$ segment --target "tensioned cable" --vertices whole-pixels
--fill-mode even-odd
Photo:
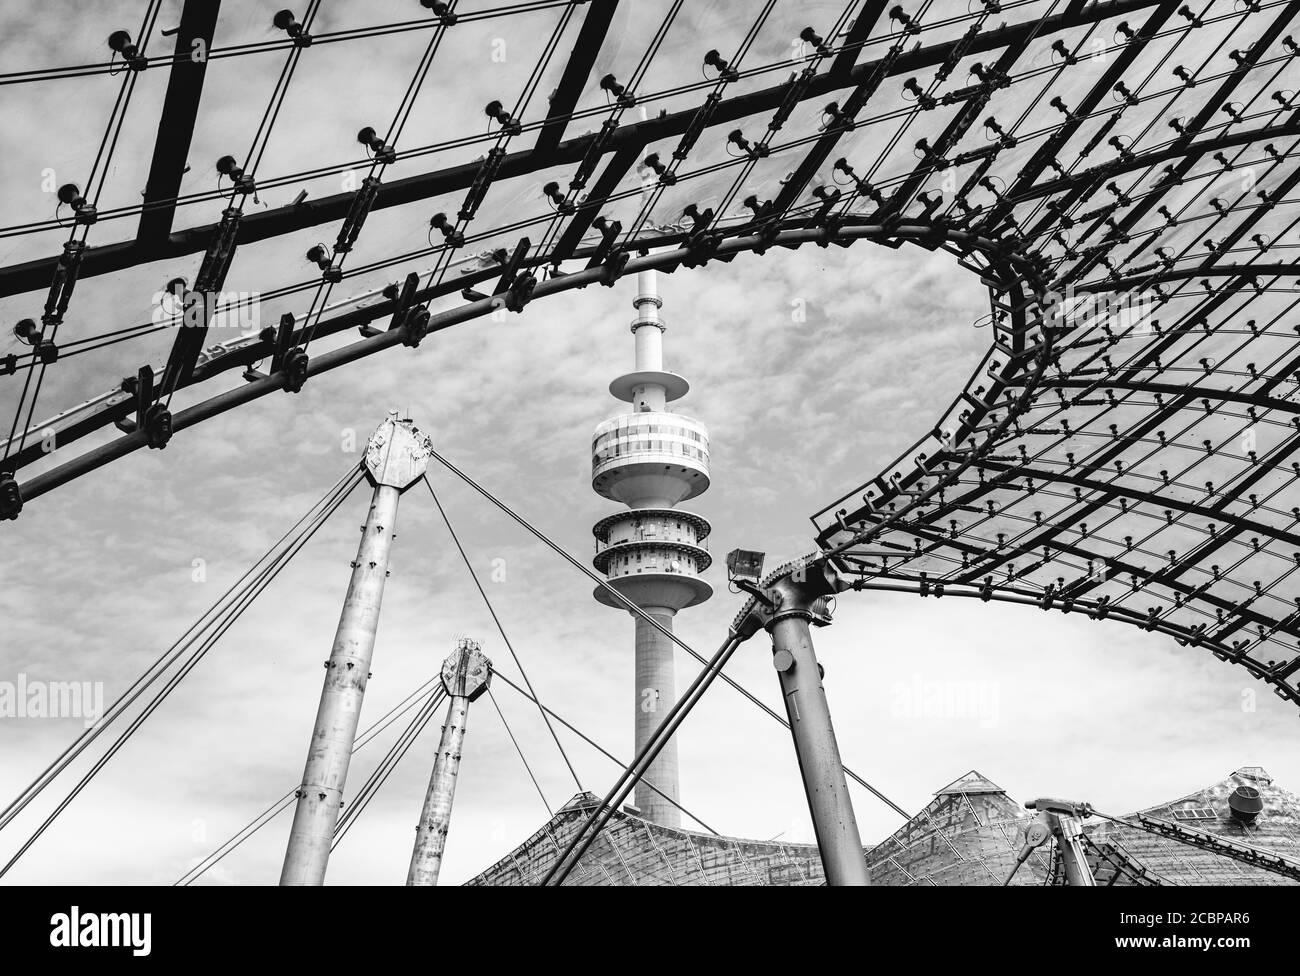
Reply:
[[[641,58],[627,80],[625,93],[635,101],[644,103],[674,96],[701,87],[699,82],[673,90],[651,94],[641,94],[639,89],[643,79],[682,6],[684,0],[674,0],[671,6],[665,13]],[[533,253],[539,256],[549,253],[560,232],[564,207],[556,206],[554,217],[547,226],[541,240],[533,249]],[[603,125],[619,126],[626,108],[631,104],[621,99],[606,107],[609,113]],[[583,187],[570,182],[566,188],[564,199],[566,204],[573,205]],[[606,198],[602,206],[607,206],[610,198]],[[641,115],[645,118],[644,104],[641,109]],[[703,86],[711,86],[711,82],[705,81]]]
[[[522,763],[541,799],[549,817],[554,817],[554,812],[541,787],[526,757],[500,707],[491,691],[490,686],[487,691],[491,702],[499,717]]]
[[[641,192],[641,206],[635,218],[624,232],[618,247],[626,249],[639,234],[669,184],[665,182],[665,176],[675,177],[678,169],[685,162],[686,154],[679,156],[675,151],[672,160],[647,193]],[[766,19],[774,4],[774,0],[768,0],[759,15],[757,23],[751,25],[739,48],[728,63],[733,70],[738,69],[745,53],[761,25]],[[728,72],[720,72],[717,78],[713,79],[709,99],[719,98],[728,83]],[[671,14],[676,15],[676,7]]]
[[[321,511],[315,520],[293,541],[289,547],[259,573],[249,588],[223,611],[225,616],[214,624],[211,632],[197,648],[189,651],[180,667],[110,745],[103,755],[98,759],[0,871],[2,878],[112,758],[204,657],[246,609],[328,519],[361,479],[357,480],[331,502],[331,507]],[[35,795],[34,793],[24,799],[19,809],[26,806]],[[39,787],[44,788],[53,776]],[[155,675],[145,686],[159,676]]]
[[[627,764],[586,735],[582,731],[549,708],[541,707],[559,723],[587,744],[621,768],[626,768]],[[688,817],[698,823],[709,833],[715,836],[722,836],[716,830],[648,780],[643,777],[640,782]],[[502,681],[527,700],[539,705],[534,698],[504,675],[494,670],[494,677]]]
[[[683,698],[679,699],[634,762],[634,766],[643,765],[646,769],[702,692],[721,671],[721,666],[739,644],[739,640],[734,636],[723,646],[713,660],[706,663],[706,668],[696,680]],[[542,541],[549,547],[619,598],[632,612],[639,613],[647,619],[661,632],[698,658],[696,652],[652,618],[595,574],[590,572],[554,543],[435,451],[431,450],[431,456],[442,464]],[[601,807],[593,814],[588,825],[600,817],[600,823],[595,832],[581,845],[581,849],[560,877],[561,883],[614,812],[612,808]],[[617,791],[621,793],[614,802],[615,809],[635,785],[640,773],[633,773],[633,767],[629,767],[619,783],[611,792],[610,797]],[[581,832],[574,839],[555,867],[559,867],[579,843]],[[866,786],[875,795],[883,799],[883,795],[868,785],[855,774],[851,774],[853,778]],[[909,815],[903,809],[890,801],[885,801],[906,819]],[[764,706],[764,710],[776,717],[787,729],[789,725]],[[555,875],[554,867],[547,879]],[[749,693],[745,692],[746,696],[756,701]],[[734,682],[728,681],[732,686],[739,688]],[[628,776],[632,777],[631,782],[627,783]]]
[[[423,53],[390,125],[385,140],[385,146],[390,149],[395,148],[426,79],[448,28],[446,21],[440,19]],[[323,272],[304,320],[305,328],[301,347],[304,351],[309,348],[322,316],[327,309],[334,282],[331,277],[341,271],[356,240],[347,240],[347,250],[339,254],[339,246],[344,240],[342,228],[335,247],[331,252],[329,269]],[[372,156],[366,179],[377,181],[387,171],[388,162]],[[360,223],[353,226],[351,237],[355,239],[360,231]],[[456,5],[456,0],[450,0],[446,11],[452,14]],[[353,219],[351,213],[342,226],[346,228]],[[358,189],[354,201],[360,198],[362,190]],[[361,213],[358,219],[363,220],[367,214]]]
[[[289,540],[298,538],[310,523],[316,520],[323,508],[337,507],[344,494],[353,490],[362,477],[359,466],[350,470],[337,482],[233,584],[229,587],[179,639],[153,662],[118,698],[92,728],[85,731],[36,777],[0,814],[0,831],[6,826],[60,773],[111,724],[155,681],[184,653],[184,649],[201,633],[210,626],[209,619],[224,611],[223,605],[233,594],[237,599],[247,591],[251,577],[268,559],[277,560],[276,550]]]
[[[533,699],[538,700],[538,695],[510,640],[506,634],[499,618],[465,550],[426,474],[422,477],[456,547],[500,635],[523,679]],[[554,729],[551,725],[545,708],[538,702],[538,709],[575,783],[580,791],[585,790]]]
[[[227,189],[197,191],[172,197],[155,199],[148,203],[123,206],[101,211],[97,215],[97,223],[141,214],[166,207],[206,202],[227,196]],[[303,181],[371,167],[374,159],[368,158],[359,162],[341,163],[286,174],[258,181],[258,190],[267,190]],[[399,159],[403,161],[496,139],[496,133],[489,132],[460,137],[402,151]],[[522,133],[534,132],[556,121],[572,122],[608,113],[610,105],[577,109],[572,112],[522,124]],[[19,236],[67,226],[62,220],[53,219],[0,227],[0,237]],[[682,84],[638,95],[639,99],[647,102],[668,99],[713,85],[713,81]],[[747,70],[741,74],[746,78],[779,70],[798,62],[787,59]],[[621,115],[622,108],[616,106],[615,118]],[[629,84],[629,91],[635,90],[635,84]],[[386,144],[394,141],[391,135]]]
[[[358,819],[448,697],[444,687],[440,685],[412,719],[367,779],[336,825],[330,847],[331,851],[337,848],[352,826]]]
[[[137,334],[141,335],[146,334],[150,331],[154,331],[156,330],[145,327]],[[90,348],[100,348],[109,343],[101,343]],[[551,219],[549,218],[553,215],[548,215],[540,219],[544,220]],[[894,181],[886,181],[879,185],[883,187],[887,183]],[[851,198],[856,196],[856,193],[850,193],[848,196]],[[83,351],[91,351],[91,349],[80,350]],[[555,223],[552,219],[552,225]],[[82,340],[88,342],[91,340]],[[71,345],[67,348],[71,349]],[[26,365],[23,369],[27,369]],[[125,335],[123,339],[127,338]],[[69,358],[67,357],[60,357],[63,358]],[[72,354],[70,352],[69,356]],[[75,343],[72,345],[76,345]],[[30,430],[30,424],[29,427]]]
[[[33,340],[30,363],[18,400],[13,421],[0,464],[8,460],[26,406],[26,418],[17,448],[20,453],[24,447],[49,363],[41,351],[47,340],[52,343],[56,340],[63,317],[62,305],[66,305],[71,291],[57,286],[59,271],[55,272],[38,334]],[[110,116],[85,184],[85,196],[91,208],[96,205],[107,181],[110,165],[132,96],[139,72],[129,69],[119,88]],[[144,52],[162,0],[149,0],[139,36],[139,51]],[[74,245],[84,248],[90,226],[75,221],[63,250],[66,257]],[[34,375],[35,384],[29,403],[27,396]]]
[[[550,721],[551,715],[590,745],[621,766],[625,765],[608,752],[541,703],[515,651],[450,522],[426,475],[423,479],[482,597],[504,642],[509,650],[528,689],[526,693],[498,671],[494,670],[494,674],[517,692],[537,706],[580,791],[585,791]],[[492,697],[492,702],[500,714],[504,725],[549,814],[553,816],[553,811],[527,761],[496,700]],[[716,836],[716,831],[648,781],[642,780],[648,787]]]
[[[182,875],[172,886],[188,886],[198,879],[260,830],[293,805],[298,791],[295,786],[278,799],[214,851]]]
[[[585,791],[550,721],[553,712],[541,703],[487,595],[426,474],[423,479],[466,565],[503,640],[510,652],[528,689],[526,693],[498,671],[493,672],[503,681],[537,706],[580,791]],[[552,809],[529,765],[503,714],[502,721],[546,807],[549,814],[553,815]],[[646,785],[712,833],[717,833],[703,821],[696,817],[647,781]],[[606,756],[623,766],[621,762],[558,716],[553,717]],[[492,703],[501,714],[500,706],[493,697]]]
[[[173,327],[175,320],[158,324],[143,323],[73,341],[60,349],[60,360],[68,359]],[[439,252],[442,245],[382,260],[346,273],[345,278],[399,264],[406,260]],[[466,244],[513,229],[521,229],[530,224],[553,221],[553,214],[546,214],[528,221],[523,221],[467,238]],[[319,285],[313,280],[275,290],[262,296],[263,301],[297,293]],[[612,195],[609,201],[635,195],[640,191],[632,190]],[[228,305],[218,304],[218,312],[248,304],[244,301]],[[880,189],[902,181],[901,177],[896,180],[885,180],[876,185]],[[1292,198],[1274,202],[1279,205],[1297,202],[1300,198]],[[29,370],[36,364],[28,363],[14,369]],[[685,179],[707,172],[702,170],[681,178]],[[788,214],[792,215],[804,208],[792,208]],[[847,195],[852,198],[857,198],[857,190]],[[742,160],[733,160],[723,166],[736,164]]]
[[[258,127],[246,156],[248,176],[254,175],[269,142],[271,134],[304,48],[295,42],[290,50]],[[321,0],[310,0],[302,22],[302,33],[309,33]]]
[[[777,131],[769,124],[754,147],[745,154],[748,158],[735,176],[730,186],[721,196],[715,212],[714,224],[728,210],[743,185],[766,152]],[[832,38],[838,35],[857,4],[857,0],[850,0],[825,34]],[[824,58],[830,57],[833,52],[827,47],[825,55],[818,49],[809,61],[806,69],[815,71]],[[752,41],[752,36],[758,32],[770,11],[770,6],[752,28],[743,52]]]
[[[84,77],[100,74],[116,74],[120,67],[118,62],[110,61],[60,67],[31,69],[0,74],[0,86]],[[426,18],[353,28],[311,35],[312,46],[391,35],[436,27],[436,23]],[[532,0],[526,2],[458,14],[459,23],[485,21],[521,13],[530,13],[559,6],[581,4],[588,0]],[[273,52],[294,46],[295,41],[278,39],[211,48],[207,54],[208,61]],[[161,55],[144,59],[148,67],[171,65],[190,60],[191,54]],[[1020,3],[1004,5],[1013,8]],[[1022,3],[1033,0],[1018,0]]]
[[[671,631],[663,626],[601,577],[588,569],[534,526],[507,506],[486,489],[434,450],[430,450],[432,457],[562,558],[600,586],[630,612],[638,616],[701,663],[708,663],[702,656]],[[788,730],[789,723],[745,688],[724,673],[722,680],[737,691]],[[910,819],[911,815],[846,766],[844,773],[905,819]]]
[[[202,659],[247,607],[266,587],[329,517],[332,511],[325,513],[285,555],[280,564],[267,567],[254,582],[255,587],[237,604],[232,606],[203,644],[190,653],[179,671],[169,679],[161,690],[129,724],[48,817],[0,872],[1,878],[80,793]]]
[[[639,752],[630,766],[626,768],[599,806],[593,810],[581,829],[575,834],[542,881],[542,886],[561,885],[661,751],[681,723],[719,674],[741,643],[740,637],[732,632],[693,681],[685,693],[673,706]]]
[[[246,840],[286,809],[295,797],[299,787],[293,787],[261,813],[183,874],[172,886],[187,886],[209,870]],[[358,736],[352,751],[354,754],[375,738],[400,715],[409,710],[420,696],[434,683],[440,681],[440,677],[436,675],[424,682],[367,729]],[[433,695],[431,691],[425,700]]]
[[[562,13],[543,50],[534,64],[528,79],[515,104],[515,108],[510,116],[512,120],[520,119],[532,98],[539,83],[557,48],[558,44],[574,15],[574,6],[568,6]],[[440,286],[451,266],[454,253],[467,242],[463,233],[473,219],[477,209],[477,203],[473,208],[475,212],[466,217],[464,208],[458,211],[454,226],[425,281],[425,288]],[[491,159],[493,155],[504,152],[511,140],[513,134],[511,126],[503,125],[496,133],[496,138],[486,158]]]
[[[50,81],[91,76],[98,74],[115,74],[119,67],[118,62],[110,61],[0,73],[0,86]],[[427,19],[394,22],[313,34],[312,46],[378,37],[429,29],[437,25]],[[458,14],[459,24],[486,21],[517,14],[535,12],[568,4],[582,4],[588,0],[532,0],[525,2]],[[208,61],[268,53],[285,49],[295,42],[288,40],[276,39],[212,47],[208,53]],[[187,54],[160,55],[145,59],[149,68],[174,64],[191,57]],[[968,13],[923,26],[921,32],[932,31],[970,20],[976,15]],[[837,48],[837,52],[860,51],[880,43],[888,38],[871,37]],[[1003,13],[1035,2],[1039,0],[1014,0],[999,6]],[[1271,9],[1285,0],[1260,4],[1260,10]],[[1203,20],[1207,27],[1225,17],[1216,17]]]
[[[305,46],[294,42],[289,51],[245,157],[245,176],[249,181],[254,178],[269,141]],[[241,215],[250,192],[257,201],[256,188],[250,191],[241,181],[230,188],[226,209]],[[302,32],[308,35],[320,4],[321,0],[309,0],[302,24]],[[167,385],[171,387],[166,396],[165,406],[169,411],[176,391],[181,386],[174,377],[167,380]],[[216,285],[224,281],[225,272],[221,271]],[[207,316],[205,312],[203,324],[206,328]]]
[[[99,211],[96,223],[142,214],[164,208],[211,201],[228,195],[228,189],[220,188],[155,199],[147,203],[122,206]],[[370,167],[373,160],[366,159],[358,162],[342,163],[285,174],[257,182],[259,191],[276,188],[298,182]],[[644,102],[664,100],[713,86],[714,81],[691,82],[641,94],[638,90],[642,69],[640,65],[628,85],[628,91]],[[489,132],[460,137],[403,151],[399,159],[403,161],[495,139],[495,134]],[[608,113],[610,105],[577,109],[569,113],[522,124],[523,133],[538,130],[555,121],[572,122]],[[62,220],[54,219],[0,227],[0,238],[35,233],[66,226]],[[808,58],[789,58],[741,71],[741,77],[747,80],[803,63]],[[647,52],[652,58],[663,38],[663,31],[683,1],[677,0],[675,6],[665,19]],[[853,49],[853,44],[831,50],[832,55]],[[936,23],[921,26],[922,33],[943,25]],[[313,35],[313,46],[319,44],[326,35]],[[617,119],[622,113],[621,107],[617,106],[612,118]],[[858,43],[859,48],[864,43],[880,43],[880,38]],[[1003,5],[1003,11],[1018,4]],[[1061,126],[1054,126],[1044,131],[1052,131]],[[471,15],[461,15],[462,21]],[[5,83],[0,74],[0,85]]]
[[[331,851],[338,846],[350,828],[357,820],[420,735],[448,697],[444,687],[439,685],[419,710],[369,775],[336,826],[331,844]]]

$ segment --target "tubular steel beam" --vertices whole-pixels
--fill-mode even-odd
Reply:
[[[623,146],[610,158],[592,190],[579,206],[557,242],[550,257],[552,263],[557,264],[571,258],[596,217],[627,174],[639,160],[645,144],[632,143]]]
[[[1095,886],[1095,881],[1089,867],[1082,843],[1083,833],[1081,824],[1075,817],[1048,813],[1047,820],[1056,838],[1067,885],[1072,886]]]
[[[23,499],[31,500],[86,473],[148,445],[144,432],[137,431],[114,439],[22,483]],[[273,372],[175,413],[171,429],[176,433],[262,396],[284,391],[284,373]],[[887,236],[906,239],[932,238],[936,227],[905,224],[890,231],[875,225],[844,225],[834,228],[795,228],[780,232],[775,243],[790,246],[811,243],[848,242]],[[307,370],[308,377],[322,374],[403,342],[403,329],[381,332],[311,357]],[[397,302],[386,301],[344,312],[315,326],[316,337],[338,334],[393,314]],[[273,355],[273,342],[257,342],[214,360],[195,373],[197,382],[236,368],[245,367]],[[61,447],[127,416],[133,408],[126,396],[90,418],[57,432],[57,442]],[[491,296],[432,315],[428,325],[429,333],[492,313],[497,306]],[[533,298],[601,282],[606,271],[601,266],[538,282]],[[499,267],[491,267],[444,285],[418,290],[412,300],[418,304],[500,275]],[[677,266],[690,254],[685,248],[674,248],[631,259],[624,273]],[[719,254],[738,253],[772,243],[755,236],[730,238],[719,247]],[[940,231],[976,249],[992,248],[995,243],[968,232],[947,228]],[[49,456],[38,444],[9,457],[17,469]],[[672,246],[673,238],[656,238],[654,245]],[[534,263],[546,263],[547,257],[534,258]],[[300,341],[301,329],[291,341]]]
[[[1217,265],[1210,267],[1193,267],[1165,270],[1142,275],[1125,276],[1075,285],[1073,290],[1079,294],[1123,291],[1135,288],[1148,288],[1159,283],[1197,278],[1239,277],[1244,282],[1263,277],[1300,276],[1300,264],[1259,263],[1235,265]]]
[[[822,681],[823,671],[816,657],[811,637],[810,624],[825,625],[831,621],[826,599],[847,586],[831,565],[824,561],[809,564],[802,561],[784,566],[750,591],[753,595],[733,626],[733,632],[748,634],[760,624],[771,634],[774,667],[778,674],[796,754],[828,886],[867,886],[871,882]]]
[[[1300,402],[1289,398],[1271,397],[1261,392],[1251,393],[1186,384],[1163,383],[1132,380],[1117,380],[1093,378],[1075,379],[1049,377],[1041,381],[1040,385],[1052,388],[1098,391],[1104,389],[1120,389],[1135,392],[1159,393],[1163,396],[1178,396],[1189,395],[1195,398],[1217,400],[1226,403],[1240,403],[1287,413],[1300,413]],[[1275,374],[1285,376],[1290,371],[1282,371]],[[1010,386],[1022,385],[1014,382]]]
[[[932,155],[941,159],[946,157],[950,151],[965,135],[978,116],[983,112],[992,94],[986,85],[986,92],[964,102],[931,146]],[[901,213],[915,193],[930,175],[930,166],[918,166],[876,212],[873,219],[881,219],[889,213]],[[1006,74],[1037,35],[1028,32],[1006,46],[991,72]],[[990,222],[986,225],[991,228],[997,225]]]
[[[1276,619],[1258,613],[1233,601],[1205,592],[1190,584],[1179,582],[1176,576],[1166,581],[1156,579],[1159,574],[1110,556],[1062,541],[1065,532],[1103,506],[1109,498],[1102,496],[1088,499],[1083,506],[1058,519],[1031,540],[1003,550],[980,548],[945,538],[939,530],[915,525],[909,528],[910,533],[958,551],[965,551],[987,561],[978,566],[973,564],[956,577],[941,581],[947,586],[979,586],[981,578],[989,576],[1008,561],[1022,555],[1035,553],[1048,544],[1058,553],[1071,555],[1081,559],[1104,560],[1114,575],[1133,575],[1158,582],[1190,599],[1194,599],[1215,610],[1238,614],[1245,622],[1273,627],[1281,632],[1300,637],[1300,623],[1283,625]],[[1067,596],[1079,600],[1096,587],[1096,583],[1079,583],[1070,585]],[[1206,517],[1233,524],[1235,519],[1218,512],[1206,512]],[[1005,466],[1004,478],[1009,479],[1019,473],[1018,469]],[[1142,624],[1148,619],[1141,614],[1134,614],[1131,622]],[[1107,611],[1118,618],[1126,616],[1121,607]],[[1175,507],[1169,500],[1159,499],[1165,507]],[[982,489],[967,496],[973,499],[983,493]],[[986,466],[992,467],[994,462],[983,461]],[[1261,668],[1259,673],[1267,675],[1267,669]],[[953,510],[960,510],[960,506],[954,503]],[[999,486],[990,482],[990,489]],[[1176,634],[1186,631],[1169,631]]]
[[[1119,81],[1151,39],[1178,7],[1179,0],[1163,0],[1107,69],[1078,104],[1073,106],[1065,124],[1053,132],[1046,142],[1038,148],[1018,174],[1015,182],[1004,197],[1007,202],[1020,191],[1030,186],[1046,166],[1061,150],[1103,100],[1111,95],[1115,83]],[[1010,209],[1011,204],[1001,203],[994,208],[992,221],[996,223]]]
[[[147,263],[205,251],[218,226],[211,224],[171,233],[165,240],[145,245],[134,241],[85,249],[79,275],[85,279]],[[315,200],[310,207],[283,206],[251,213],[241,221],[235,243],[245,245],[346,218],[356,193],[344,192]],[[1060,15],[982,33],[967,49],[968,54],[998,50],[1032,36],[1042,37],[1083,25],[1126,15],[1152,6],[1159,0],[1111,0],[1086,7],[1074,15]],[[472,162],[383,184],[371,210],[381,210],[469,189],[483,166]],[[642,145],[684,134],[698,112],[695,107],[616,129],[600,149],[602,155],[630,144]],[[498,172],[498,179],[527,175],[551,166],[580,161],[600,135],[592,134],[561,142],[554,153],[545,159],[532,149],[506,154]],[[723,99],[709,119],[712,128],[780,107],[789,89],[783,84]],[[0,268],[0,298],[47,287],[59,258],[51,257]],[[890,76],[942,64],[959,41],[949,41],[905,52],[894,63]],[[866,62],[853,67],[847,81],[828,73],[815,77],[802,99],[818,98],[851,84],[857,85],[876,69],[877,62]]]
[[[774,210],[779,213],[784,212],[797,201],[803,190],[829,156],[837,143],[848,130],[845,126],[837,125],[826,131],[816,142],[786,181],[774,201]],[[850,32],[850,38],[867,36],[885,7],[887,0],[868,0]],[[856,114],[857,108],[864,104],[880,83],[880,75],[874,72],[859,83],[846,103],[845,114]],[[833,64],[830,77],[843,77],[849,74],[853,63],[859,52],[855,49],[842,52]]]
[[[1097,480],[1084,476],[1024,466],[1014,466],[1001,462],[985,459],[979,462],[989,470],[1001,472],[1011,476],[1031,478],[1042,484],[1056,484],[1076,486],[1095,492],[1098,500],[1106,500],[1123,497],[1133,502],[1160,506],[1171,510],[1218,520],[1243,531],[1249,531],[1300,547],[1300,535],[1272,527],[1264,523],[1234,515],[1212,507],[1193,504],[1167,494],[1143,491],[1121,484]],[[1013,558],[1016,553],[1008,552]]]
[[[200,102],[208,61],[207,52],[211,51],[221,0],[185,0],[175,41],[175,51],[159,123],[152,162],[144,193],[144,208],[137,231],[136,243],[145,245],[165,239],[171,230]]]
[[[1240,130],[1208,138],[1179,148],[1171,144],[1145,153],[1137,154],[1126,160],[1118,160],[1098,165],[1071,175],[1057,178],[1029,188],[1014,198],[1013,203],[1019,203],[1084,187],[1100,179],[1149,168],[1161,162],[1188,157],[1194,160],[1212,152],[1254,142],[1300,136],[1300,112],[1283,124],[1256,129]]]
[[[592,0],[571,53],[567,60],[558,86],[551,100],[548,116],[536,140],[534,150],[542,160],[554,152],[559,144],[611,25],[619,0]]]
[[[1280,697],[1300,705],[1300,690],[1286,685],[1284,680],[1300,670],[1300,655],[1288,664],[1269,667],[1206,635],[1193,633],[1190,629],[1177,624],[1161,620],[1150,626],[1146,615],[1122,606],[1104,608],[1098,601],[1068,593],[1073,610],[1066,610],[1063,596],[1057,593],[1045,607],[1043,594],[1014,588],[995,582],[987,588],[968,584],[954,583],[952,588],[946,589],[944,597],[977,598],[984,602],[995,600],[1023,605],[1035,605],[1046,610],[1056,609],[1064,613],[1078,613],[1096,620],[1105,619],[1139,627],[1145,631],[1166,634],[1181,644],[1207,648],[1218,658],[1243,666],[1252,676],[1272,684]],[[852,589],[918,593],[920,581],[889,577],[862,579],[852,584]]]
[[[868,886],[870,881],[864,853],[844,774],[817,659],[813,648],[808,620],[798,616],[785,616],[770,624],[775,664],[779,672],[782,691],[827,884],[831,886]]]
[[[842,49],[833,62],[829,73],[833,79],[847,79],[861,55],[863,47],[887,5],[889,0],[865,0],[863,7],[857,14],[842,43]],[[821,25],[811,25],[817,28]]]

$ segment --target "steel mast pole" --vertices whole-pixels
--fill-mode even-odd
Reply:
[[[491,661],[483,654],[477,642],[466,638],[459,641],[457,648],[443,663],[440,680],[449,698],[448,711],[422,811],[406,882],[407,886],[436,886],[448,830],[470,703],[488,690],[492,671]]]
[[[1062,861],[1065,871],[1067,882],[1070,886],[1095,886],[1095,880],[1088,866],[1081,840],[1082,826],[1079,820],[1073,817],[1049,814],[1049,821],[1055,820],[1054,828],[1061,850]]]
[[[340,809],[373,652],[400,495],[423,476],[432,446],[430,439],[393,410],[370,438],[362,464],[374,491],[333,644],[309,748],[281,876],[280,885],[322,885]]]
[[[823,563],[799,564],[764,587],[753,589],[767,605],[756,607],[760,620],[772,638],[774,667],[778,673],[785,706],[826,879],[830,886],[869,886],[869,874],[822,681],[823,671],[816,658],[809,624],[826,625],[831,622],[827,598],[843,586],[833,568]]]
[[[1046,824],[1056,842],[1067,885],[1072,886],[1095,886],[1095,880],[1088,864],[1082,841],[1083,831],[1082,821],[1093,815],[1090,804],[1050,798],[1040,798],[1025,804],[1027,809],[1038,810],[1040,820]]]

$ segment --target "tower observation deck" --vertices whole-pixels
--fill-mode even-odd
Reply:
[[[597,426],[592,439],[592,488],[600,495],[629,508],[601,519],[592,527],[596,540],[595,568],[606,575],[611,586],[669,630],[678,611],[711,598],[713,588],[698,576],[712,563],[705,542],[711,528],[707,519],[675,506],[703,493],[710,486],[708,430],[697,420],[669,411],[666,406],[690,390],[685,378],[663,369],[663,324],[655,270],[639,272],[632,331],[635,339],[635,370],[611,381],[610,394],[630,405],[630,411],[612,417]],[[676,700],[673,643],[638,615],[635,619],[635,743],[638,753]],[[671,739],[636,787],[635,802],[643,818],[671,827],[680,826],[680,811],[644,781],[676,801],[679,796],[677,744]],[[608,606],[624,609],[604,588],[596,588],[595,599]]]

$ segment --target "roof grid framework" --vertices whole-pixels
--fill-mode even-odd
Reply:
[[[309,46],[231,3],[205,23],[191,3],[118,3],[80,12],[56,44],[7,41],[4,85],[69,116],[20,147],[18,165],[88,186],[92,170],[106,173],[95,213],[74,213],[23,183],[6,184],[0,295],[5,321],[41,323],[0,351],[0,407],[14,423],[0,469],[11,475],[4,512],[158,439],[142,422],[161,406],[178,436],[208,417],[289,387],[286,351],[301,350],[309,378],[444,327],[648,267],[695,268],[746,252],[859,241],[944,249],[989,286],[988,352],[962,393],[908,453],[813,516],[819,552],[863,587],[1009,600],[1135,624],[1241,665],[1283,697],[1300,702],[1300,501],[1295,492],[1300,415],[1300,331],[1294,316],[1297,145],[1295,1],[1180,4],[1169,0],[748,4],[706,2],[452,4],[441,13],[405,0],[348,8],[314,1],[300,11]],[[222,296],[184,343],[157,296],[174,277]],[[149,70],[108,58],[102,37],[129,24]],[[162,114],[193,121],[188,155],[154,137]],[[255,177],[241,186],[210,168],[225,153]],[[85,135],[120,128],[100,169]],[[301,256],[319,241],[328,260],[316,269]],[[60,67],[40,63],[35,52],[52,50]],[[369,124],[380,148],[355,138]]]

